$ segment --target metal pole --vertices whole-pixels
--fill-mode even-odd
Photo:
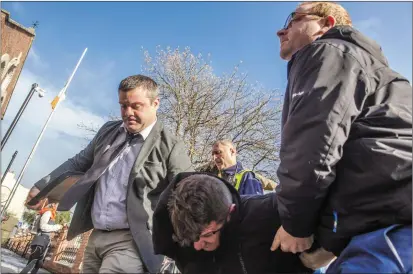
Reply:
[[[2,151],[4,147],[12,132],[20,118],[27,105],[34,93],[36,88],[38,85],[39,84],[35,83],[31,85],[33,86],[32,87],[24,102],[23,103],[15,117],[8,129],[5,135],[1,141],[1,151]]]
[[[6,211],[14,195],[27,167],[30,162],[37,147],[43,135],[48,124],[52,117],[60,102],[60,98],[64,98],[65,93],[74,75],[84,56],[87,50],[87,48],[86,48],[83,53],[77,64],[68,81],[61,91],[60,91],[58,96],[56,97],[54,101],[54,106],[52,102],[52,111],[43,127],[41,132],[36,141],[36,142],[33,147],[30,154],[27,159],[25,163],[13,189],[5,205],[2,210],[1,215],[2,216]]]
[[[2,185],[3,182],[11,166],[14,161],[16,156],[17,156],[18,152],[17,150],[16,150],[13,155],[4,173],[3,172],[3,176],[2,176],[0,185]]]

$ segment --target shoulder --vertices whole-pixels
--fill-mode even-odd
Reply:
[[[245,218],[254,218],[254,214],[257,214],[257,210],[258,210],[264,214],[271,214],[275,212],[277,212],[276,199],[276,193],[267,193],[269,194],[259,195],[253,195],[241,196],[241,201],[243,216]]]
[[[258,180],[258,179],[253,171],[249,170],[244,170],[240,172],[244,175],[242,175],[242,179],[245,181],[250,180]]]
[[[172,148],[177,144],[183,144],[183,143],[179,137],[171,133],[171,131],[164,127],[162,123],[158,122],[157,123],[158,130],[161,138],[160,140],[167,145]]]
[[[47,220],[50,219],[51,215],[51,212],[49,211],[47,211],[43,213],[41,217],[41,219],[43,219],[47,218]]]
[[[270,194],[245,196],[241,196],[241,212],[242,218],[241,225],[243,232],[266,232],[271,233],[279,227],[280,223],[277,207],[275,193],[268,193]]]
[[[338,39],[323,39],[321,40],[317,40],[306,46],[301,50],[299,52],[297,59],[302,60],[312,61],[316,59],[317,60],[322,60],[328,57],[333,57],[331,58],[347,56],[353,61],[358,61],[359,57],[356,51],[356,46],[346,41]],[[343,59],[335,61],[345,61]]]
[[[364,69],[368,66],[366,59],[368,54],[364,50],[352,43],[339,39],[330,38],[328,39],[323,39],[317,40],[306,46],[301,50],[299,52],[297,59],[298,59],[301,67],[305,63],[315,65],[319,63],[349,63],[358,67]]]
[[[102,126],[100,130],[100,131],[103,130],[109,129],[118,128],[122,125],[123,121],[121,120],[116,120],[112,121],[108,121],[104,124]]]
[[[97,134],[97,136],[103,135],[110,131],[114,131],[112,130],[117,129],[122,125],[123,121],[121,120],[117,120],[115,121],[108,121],[104,124],[101,127],[98,131]]]

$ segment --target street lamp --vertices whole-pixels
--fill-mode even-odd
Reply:
[[[27,105],[35,92],[37,92],[40,98],[44,97],[45,93],[46,93],[43,89],[39,87],[37,83],[34,83],[29,93],[26,98],[15,117],[8,129],[5,135],[1,141],[1,152],[15,127],[21,116]]]

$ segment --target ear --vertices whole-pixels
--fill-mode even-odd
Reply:
[[[230,148],[231,154],[236,155],[236,149],[232,147]]]
[[[322,26],[318,32],[318,36],[322,36],[323,35],[336,25],[336,21],[334,17],[329,15],[325,18],[321,19],[320,23]]]
[[[159,97],[156,97],[152,103],[156,109],[158,109],[160,104],[160,100]]]
[[[326,22],[330,27],[331,28],[335,26],[336,24],[336,19],[332,16],[327,16],[326,20],[328,21]]]
[[[230,211],[228,212],[233,213],[231,212],[235,211],[236,205],[234,204],[233,203],[230,207]]]
[[[231,215],[231,213],[235,211],[236,207],[236,205],[235,204],[231,204],[227,219],[227,222],[230,221]]]
[[[323,25],[322,29],[324,32],[324,33],[331,29],[332,28],[336,25],[336,21],[334,17],[330,15],[323,19],[324,23],[324,27]]]

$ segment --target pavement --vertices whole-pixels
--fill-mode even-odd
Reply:
[[[28,260],[13,252],[7,249],[3,248],[1,248],[1,273],[20,273],[22,269],[26,266]],[[39,269],[38,273],[47,274],[51,274],[51,273],[44,269]]]

